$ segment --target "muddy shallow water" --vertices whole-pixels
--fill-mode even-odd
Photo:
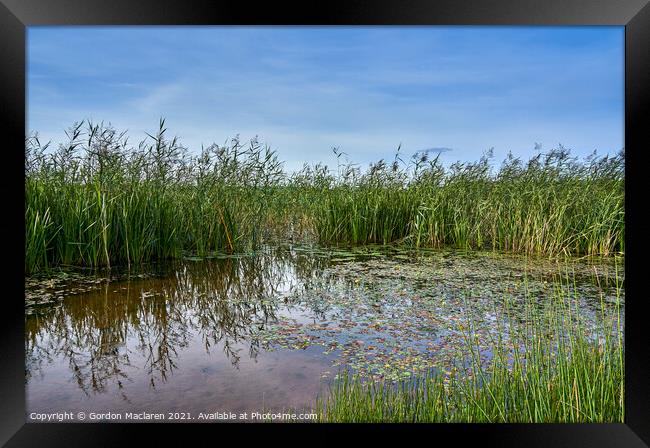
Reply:
[[[288,247],[262,251],[253,255],[200,260],[190,257],[178,262],[148,265],[136,273],[99,273],[91,277],[68,271],[47,278],[26,278],[26,308],[25,327],[27,420],[34,413],[73,412],[121,413],[132,412],[189,413],[194,419],[199,413],[309,410],[339,372],[346,369],[376,380],[397,380],[428,371],[448,372],[458,357],[464,323],[471,319],[473,333],[486,345],[502,329],[497,323],[503,303],[507,298],[513,311],[508,320],[518,326],[526,323],[525,313],[517,314],[518,305],[527,295],[543,306],[564,287],[576,301],[580,315],[596,327],[603,311],[616,312],[615,301],[624,302],[622,262],[581,260],[557,261],[476,252],[438,251],[410,251],[369,247],[346,252],[304,247]]]

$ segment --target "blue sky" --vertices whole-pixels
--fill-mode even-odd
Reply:
[[[238,134],[245,140],[256,135],[278,152],[288,170],[299,168],[303,162],[333,163],[332,147],[336,146],[363,165],[383,157],[391,160],[399,144],[406,156],[427,148],[449,148],[440,154],[443,161],[475,160],[493,146],[497,164],[510,151],[525,158],[535,153],[536,142],[546,151],[560,143],[578,155],[614,153],[624,146],[624,27],[151,27],[29,27],[27,40],[28,62],[27,75],[28,129],[55,143],[65,140],[64,130],[74,122],[84,119],[109,122],[119,129],[127,129],[134,144],[156,129],[159,117],[165,116],[170,132],[192,151],[214,142],[221,143]]]

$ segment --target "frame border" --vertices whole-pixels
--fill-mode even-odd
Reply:
[[[625,424],[504,424],[372,425],[295,424],[291,425],[213,425],[183,424],[173,429],[221,435],[225,429],[248,440],[254,434],[264,440],[279,428],[309,429],[309,434],[340,435],[340,429],[370,429],[377,439],[389,434],[443,438],[458,443],[473,440],[481,444],[505,446],[626,446],[635,447],[650,446],[650,357],[644,339],[641,287],[642,269],[641,257],[648,252],[647,235],[648,225],[642,221],[642,189],[647,190],[648,183],[642,171],[644,151],[650,136],[650,0],[546,0],[474,0],[470,2],[411,0],[405,1],[375,0],[371,5],[361,0],[332,0],[324,4],[281,5],[268,3],[253,6],[228,0],[216,3],[205,0],[186,1],[160,0],[102,2],[98,0],[0,0],[0,102],[2,106],[2,128],[9,137],[3,156],[5,175],[0,176],[0,192],[5,202],[9,199],[11,219],[0,222],[0,230],[12,246],[3,271],[10,285],[0,340],[4,377],[0,385],[0,443],[10,446],[51,445],[111,445],[130,440],[135,432],[146,431],[147,442],[169,441],[173,425],[148,423],[140,424],[55,424],[25,423],[24,370],[24,306],[15,296],[24,295],[24,237],[12,239],[11,235],[24,235],[24,191],[19,186],[24,180],[24,160],[18,150],[24,143],[26,116],[26,27],[45,25],[442,25],[625,25],[625,59],[626,231],[633,244],[628,244],[626,258],[626,287],[631,293],[626,303],[625,336]]]

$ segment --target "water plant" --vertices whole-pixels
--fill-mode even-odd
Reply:
[[[494,172],[489,152],[477,162],[454,164],[447,168],[436,158],[430,159],[428,154],[416,154],[405,164],[399,150],[391,163],[380,160],[363,171],[352,163],[339,163],[334,173],[324,164],[309,165],[291,174],[285,172],[276,152],[254,139],[244,143],[237,137],[221,145],[211,144],[194,155],[175,138],[168,138],[164,119],[160,120],[158,130],[133,148],[125,134],[108,125],[83,121],[74,124],[66,133],[69,141],[54,148],[41,144],[36,133],[26,138],[25,185],[25,267],[27,274],[58,265],[101,266],[137,264],[155,259],[176,258],[189,251],[202,257],[214,251],[232,253],[250,251],[269,239],[315,239],[323,245],[352,245],[400,243],[414,247],[452,247],[550,255],[567,254],[609,255],[624,252],[624,153],[578,160],[562,147],[533,157],[526,163],[511,156]],[[343,153],[335,151],[339,162]]]
[[[135,148],[129,146],[125,133],[119,133],[109,125],[78,122],[67,133],[69,141],[51,152],[33,136],[27,139],[25,195],[26,207],[26,271],[30,273],[53,265],[110,266],[114,264],[131,265],[155,259],[176,258],[185,250],[205,255],[212,251],[234,252],[251,250],[259,244],[267,210],[265,206],[271,187],[282,176],[281,165],[273,151],[253,139],[245,145],[237,137],[223,145],[212,145],[203,149],[198,156],[192,156],[175,138],[167,139],[165,122],[161,119],[158,131],[144,140]]]
[[[317,406],[321,421],[334,422],[450,422],[535,423],[624,422],[624,352],[620,297],[622,285],[617,281],[617,298],[614,313],[606,313],[606,305],[601,302],[602,319],[596,328],[589,328],[581,319],[576,306],[575,288],[570,288],[571,279],[568,275],[563,283],[558,283],[552,303],[540,304],[530,299],[518,304],[504,298],[495,338],[487,349],[480,346],[474,332],[470,317],[461,325],[465,336],[456,367],[448,372],[433,371],[397,382],[375,381],[344,370],[329,392],[320,397]],[[511,319],[511,310],[514,305],[525,309],[525,325],[518,329]]]
[[[439,247],[448,246],[469,249],[489,249],[532,254],[575,254],[608,255],[624,251],[624,152],[612,157],[597,157],[593,154],[582,161],[570,156],[570,151],[561,147],[544,154],[538,154],[525,164],[510,154],[497,172],[492,172],[491,153],[485,154],[478,162],[453,164],[446,170],[437,158],[429,159],[427,154],[418,155],[406,166],[397,159],[390,165],[382,161],[370,166],[369,171],[352,176],[339,176],[334,188],[325,190],[324,206],[317,211],[316,231],[322,244],[358,244],[402,241],[417,247]]]

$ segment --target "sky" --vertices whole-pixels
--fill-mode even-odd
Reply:
[[[281,27],[113,26],[109,27],[29,27],[27,33],[27,130],[39,132],[40,141],[66,142],[64,131],[77,121],[88,119],[110,123],[119,130],[129,130],[130,141],[135,144],[157,129],[159,119],[165,116],[169,134],[178,136],[182,144],[194,152],[214,142],[221,144],[238,134],[244,141],[255,136],[276,151],[289,172],[306,163],[337,163],[331,148],[338,147],[350,160],[363,166],[382,158],[392,161],[398,145],[404,159],[421,150],[433,149],[445,163],[476,160],[492,147],[497,164],[510,152],[525,159],[537,153],[536,145],[543,151],[562,145],[577,155],[616,153],[624,147],[624,28],[608,26],[552,27],[399,26],[371,27]]]

